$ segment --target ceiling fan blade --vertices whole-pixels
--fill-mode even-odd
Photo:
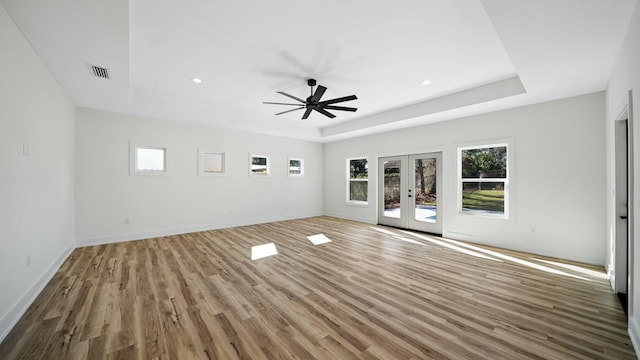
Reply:
[[[339,98],[332,99],[320,102],[319,101],[319,105],[327,105],[346,101],[355,100],[357,99],[356,95],[349,95],[351,96],[347,96]]]
[[[336,116],[323,109],[324,108],[317,106],[319,107],[314,107],[315,110],[326,116],[330,118],[335,118]]]
[[[305,101],[298,98],[294,96],[281,91],[276,92],[278,93],[298,101],[304,104],[306,104],[306,102]]]
[[[311,113],[312,109],[311,107],[307,107],[307,108],[302,118],[302,120],[307,119]]]
[[[303,106],[296,108],[292,109],[277,113],[274,115],[279,115],[284,114],[290,112],[296,111],[304,108],[304,106]]]
[[[324,106],[320,105],[322,108],[330,110],[334,110],[349,111],[354,112],[358,109],[357,108],[349,107],[338,106],[330,105]]]
[[[272,102],[263,102],[263,104],[271,104],[284,105],[297,106],[301,106],[301,104],[293,103],[288,103]]]
[[[327,89],[327,88],[319,84],[316,90],[311,99],[311,102],[315,103],[319,102],[319,101]]]

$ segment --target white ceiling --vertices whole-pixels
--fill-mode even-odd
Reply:
[[[375,132],[395,129],[604,90],[636,0],[462,0],[351,1],[249,0],[233,1],[167,0],[0,0],[8,12],[77,106],[203,124],[233,128],[324,142]],[[290,107],[261,104],[265,101],[291,102],[275,91],[283,91],[302,98],[309,95],[308,77],[329,88],[322,99],[357,94],[358,100],[340,104],[359,108],[355,113],[336,111],[334,120],[314,112],[308,120],[300,120],[303,110],[278,116],[272,115]],[[92,77],[87,63],[109,68],[111,80]],[[191,82],[192,76],[204,80],[200,86]],[[428,78],[432,83],[427,87],[420,83]]]

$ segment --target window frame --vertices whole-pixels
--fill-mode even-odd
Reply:
[[[370,191],[369,186],[369,178],[370,174],[369,167],[369,162],[368,157],[364,156],[360,156],[358,157],[352,157],[346,159],[346,203],[352,205],[360,205],[364,206],[369,204],[369,195]],[[366,195],[367,201],[355,200],[350,199],[350,193],[351,195],[350,186],[352,181],[363,182],[367,182],[367,191]],[[367,177],[363,179],[351,178],[351,167],[350,163],[354,160],[367,160]]]
[[[512,203],[513,199],[513,175],[514,143],[512,139],[502,139],[493,141],[479,142],[471,144],[458,145],[456,153],[457,190],[456,207],[458,215],[480,218],[504,220],[513,220],[514,216]],[[474,178],[462,179],[462,152],[465,150],[492,148],[495,147],[506,147],[506,174],[505,178]],[[504,195],[504,210],[503,214],[493,214],[480,210],[463,210],[463,182],[484,183],[494,183],[499,182],[503,183]]]
[[[300,177],[304,177],[304,159],[303,159],[299,157],[288,157],[287,164],[287,172],[289,177],[300,178]],[[297,174],[291,172],[291,161],[300,161],[300,172],[301,173]]]
[[[212,177],[227,176],[227,156],[226,152],[218,149],[206,147],[198,147],[198,176],[205,177]],[[222,172],[209,172],[205,171],[204,166],[203,156],[208,154],[216,154],[221,156],[221,164]]]
[[[268,155],[263,154],[259,153],[250,153],[249,156],[248,169],[249,177],[256,177],[260,178],[269,177],[271,176],[271,157]],[[266,158],[266,173],[262,174],[263,173],[257,173],[253,172],[252,165],[253,167],[253,158]]]
[[[130,163],[129,176],[169,176],[169,171],[168,160],[169,146],[164,143],[158,143],[134,141],[130,141],[129,145],[130,159]],[[138,170],[138,149],[163,150],[163,170]]]

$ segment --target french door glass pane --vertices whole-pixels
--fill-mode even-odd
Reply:
[[[419,158],[415,160],[415,181],[414,192],[415,220],[427,222],[436,222],[437,216],[437,203],[436,180],[436,158]]]
[[[400,197],[400,171],[401,161],[399,160],[384,161],[384,216],[395,218],[401,218]]]

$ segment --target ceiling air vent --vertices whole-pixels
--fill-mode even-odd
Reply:
[[[90,64],[88,64],[91,71],[93,75],[97,77],[106,79],[110,79],[110,76],[107,68],[102,67]]]

